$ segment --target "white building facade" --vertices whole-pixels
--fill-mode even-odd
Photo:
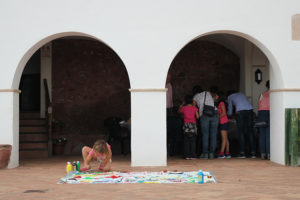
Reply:
[[[216,1],[195,0],[187,1],[176,1],[172,0],[158,1],[140,1],[136,0],[122,1],[105,1],[99,0],[87,1],[79,0],[71,1],[63,0],[42,1],[34,0],[21,1],[15,0],[5,0],[0,2],[0,104],[1,108],[0,119],[0,144],[11,144],[13,148],[10,161],[9,168],[17,167],[19,163],[19,95],[18,89],[22,73],[27,62],[34,52],[55,39],[68,36],[81,36],[96,39],[106,44],[116,52],[126,67],[130,81],[131,103],[131,119],[132,127],[131,152],[132,166],[167,166],[166,127],[166,96],[165,83],[167,74],[172,61],[180,50],[191,41],[203,37],[218,40],[241,56],[241,84],[240,88],[254,103],[258,92],[253,84],[253,70],[260,66],[264,69],[271,83],[271,161],[284,165],[285,155],[285,108],[300,108],[300,80],[298,76],[300,72],[300,20],[297,14],[300,13],[300,2],[296,0],[281,1],[263,0],[242,1],[238,0]],[[46,68],[41,70],[45,77],[51,76],[50,70]],[[49,68],[49,62],[45,61],[45,66]],[[232,39],[237,37],[241,40]]]

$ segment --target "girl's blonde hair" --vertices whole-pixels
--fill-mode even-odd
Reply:
[[[101,139],[99,140],[98,140],[94,143],[93,147],[94,151],[99,153],[103,153],[107,154],[108,152],[108,148],[106,143],[105,140]]]

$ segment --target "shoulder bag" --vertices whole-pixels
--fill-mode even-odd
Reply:
[[[207,92],[205,92],[205,96],[203,104],[203,115],[205,115],[211,117],[215,115],[215,110],[214,106],[205,105],[206,96]]]

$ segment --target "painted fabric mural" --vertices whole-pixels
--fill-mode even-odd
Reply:
[[[216,178],[212,172],[206,172],[199,170],[200,171],[182,172],[173,172],[169,171],[157,172],[78,172],[67,176],[61,179],[58,183],[61,184],[65,183],[74,184],[84,183],[89,184],[104,183],[108,184],[117,183],[216,183]]]

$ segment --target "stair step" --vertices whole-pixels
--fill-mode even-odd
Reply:
[[[19,129],[20,132],[25,133],[45,133],[47,130],[45,126],[21,126]]]
[[[21,112],[20,115],[20,119],[40,119],[40,112]]]
[[[38,142],[39,140],[39,142],[42,141],[47,141],[48,139],[48,138],[47,134],[43,134],[29,133],[20,133],[19,136],[20,143],[34,141]]]
[[[44,149],[36,149],[34,150],[20,150],[19,153],[20,159],[29,158],[44,158],[48,157],[48,151]]]
[[[22,119],[24,120],[20,120],[19,124],[21,125],[19,126],[25,126],[29,125],[38,126],[45,126],[46,124],[46,120],[44,119]]]
[[[41,141],[37,142],[32,142],[20,143],[19,148],[21,152],[21,150],[36,149],[47,149],[48,147],[48,141]]]

